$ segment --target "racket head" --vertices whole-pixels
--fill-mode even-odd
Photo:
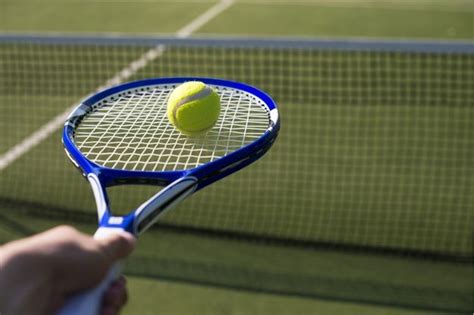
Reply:
[[[196,191],[213,182],[236,171],[258,159],[270,148],[277,136],[280,126],[279,114],[275,102],[265,92],[246,84],[227,80],[197,77],[175,77],[173,78],[159,78],[136,81],[119,85],[90,96],[80,103],[67,119],[63,132],[63,142],[67,155],[86,177],[90,174],[94,174],[102,187],[125,184],[149,184],[165,186],[184,176],[192,176],[198,179]],[[169,93],[178,85],[188,81],[201,81],[214,88],[221,97],[221,115],[216,125],[203,137],[190,137],[183,135],[168,122],[166,115],[166,104]],[[157,118],[161,121],[155,125],[153,118],[139,127],[147,130],[143,134],[154,147],[151,154],[145,155],[147,159],[155,162],[152,167],[138,163],[132,166],[113,158],[105,159],[93,154],[95,150],[120,150],[120,144],[114,143],[118,138],[123,138],[122,154],[130,161],[135,159],[133,152],[136,148],[142,145],[140,141],[133,143],[134,139],[138,139],[141,134],[127,135],[128,120],[138,121],[144,117],[134,116],[135,111],[127,112],[127,106],[144,105],[149,107],[152,102],[154,107],[144,116]],[[106,128],[120,127],[118,133],[110,137],[105,144],[95,137],[94,124],[101,125],[104,116],[99,112],[106,107],[106,112],[121,105],[121,118],[111,122]],[[188,152],[184,159],[195,159],[190,163],[178,162],[182,153],[176,154],[171,151],[164,155],[162,150],[170,150],[170,144],[183,152]],[[199,151],[209,151],[210,157],[200,160],[192,156],[197,151],[190,148],[194,146]],[[93,135],[90,140],[98,147],[86,147],[82,133]],[[89,126],[85,130],[81,130],[87,120],[94,113],[99,116],[88,122]],[[215,148],[219,148],[219,154],[212,155]],[[212,143],[216,143],[214,149],[206,146]],[[247,137],[242,137],[241,133],[247,133]],[[153,137],[151,131],[157,131]],[[252,116],[259,116],[258,121]],[[168,161],[153,161],[167,159]],[[101,145],[110,147],[105,149]]]

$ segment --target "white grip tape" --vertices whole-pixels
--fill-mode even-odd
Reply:
[[[110,269],[105,277],[100,284],[93,288],[78,294],[70,298],[65,305],[56,315],[99,315],[101,310],[103,295],[114,281],[118,279],[122,271],[122,264],[117,261]],[[113,233],[119,233],[124,231],[119,228],[108,228],[99,228],[93,237],[97,239],[105,237]]]

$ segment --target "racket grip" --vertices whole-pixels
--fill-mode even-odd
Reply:
[[[56,315],[99,315],[101,310],[103,296],[112,283],[119,278],[122,272],[122,263],[117,261],[109,270],[106,276],[96,287],[87,290],[69,298],[64,306]],[[123,230],[115,228],[99,228],[93,238],[102,238],[113,233],[123,232]]]

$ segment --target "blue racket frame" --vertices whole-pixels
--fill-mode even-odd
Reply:
[[[238,82],[220,79],[196,77],[174,77],[170,78],[156,78],[130,82],[107,89],[91,96],[84,100],[71,114],[66,121],[63,131],[63,142],[67,155],[76,166],[92,185],[98,208],[100,227],[118,227],[134,234],[138,233],[134,223],[136,210],[127,215],[113,218],[109,205],[106,188],[117,185],[130,184],[138,184],[166,186],[181,179],[188,179],[192,178],[196,180],[195,185],[190,185],[191,193],[197,191],[214,182],[252,163],[262,156],[271,146],[277,137],[280,126],[280,122],[276,105],[272,98],[264,92],[252,86]],[[269,109],[271,124],[266,132],[257,140],[221,158],[192,169],[175,171],[133,171],[114,169],[99,165],[87,159],[76,146],[73,138],[75,125],[100,101],[116,94],[119,96],[122,91],[156,85],[179,84],[187,81],[201,81],[207,84],[238,89],[249,93],[261,99]]]

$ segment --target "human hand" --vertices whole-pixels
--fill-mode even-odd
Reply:
[[[117,261],[129,255],[133,249],[135,242],[134,237],[126,233],[115,234],[103,239],[97,240],[68,226],[61,226],[28,238],[12,242],[0,247],[0,315],[48,315],[55,314],[65,302],[68,297],[78,292],[95,286],[102,280],[111,266]],[[116,315],[125,303],[127,298],[125,286],[125,279],[122,277],[111,285],[103,297],[101,315]]]

